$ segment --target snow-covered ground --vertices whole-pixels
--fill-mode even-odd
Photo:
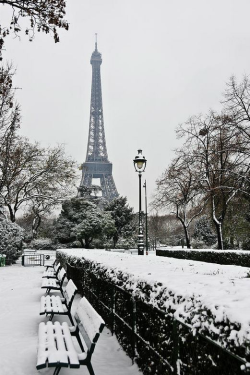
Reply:
[[[99,250],[73,249],[67,250],[65,249],[60,251],[74,257],[78,258],[82,257],[100,264],[106,267],[110,276],[115,282],[119,277],[119,271],[128,276],[123,286],[135,293],[143,294],[138,285],[139,281],[145,282],[151,285],[152,289],[150,297],[150,303],[157,306],[159,302],[158,296],[161,295],[160,302],[164,300],[164,308],[168,309],[169,307],[176,311],[174,315],[178,318],[193,317],[195,311],[204,309],[209,309],[212,313],[216,322],[226,322],[228,318],[230,322],[240,324],[240,329],[237,333],[232,329],[230,339],[234,340],[236,345],[246,341],[250,342],[250,300],[249,295],[250,285],[250,268],[230,265],[222,265],[188,260],[184,260],[152,256],[132,256],[128,254],[111,252]],[[199,317],[199,313],[197,313],[193,321],[197,328],[200,326]],[[208,328],[218,334],[217,328],[212,325]]]
[[[40,305],[40,299],[44,292],[41,288],[41,278],[44,268],[39,266],[33,267],[23,267],[19,264],[0,268],[0,375],[33,375],[41,373],[48,375],[53,374],[53,369],[45,369],[38,372],[36,368],[37,341],[38,327],[39,323],[47,319],[39,315]],[[110,332],[106,328],[100,338],[93,356],[93,367],[96,375],[137,375],[141,374],[136,365],[132,365],[131,360],[123,351],[119,345],[115,337],[112,337]],[[83,366],[79,369],[69,369],[65,368],[61,370],[60,375],[85,375],[89,373]],[[53,320],[63,321],[68,318],[62,317]],[[76,299],[73,306],[73,311],[75,310],[78,300]]]

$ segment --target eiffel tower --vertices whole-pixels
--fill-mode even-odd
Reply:
[[[104,127],[102,99],[101,76],[100,68],[102,61],[102,57],[97,48],[97,39],[96,37],[95,50],[92,54],[90,62],[92,66],[92,78],[91,101],[90,110],[89,133],[86,160],[82,165],[82,177],[79,189],[79,195],[83,197],[85,190],[91,190],[92,182],[93,179],[100,179],[100,186],[103,198],[109,201],[119,196],[118,195],[112,173],[112,164],[108,159]]]

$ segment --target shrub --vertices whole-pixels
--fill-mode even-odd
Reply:
[[[213,263],[228,265],[236,265],[246,267],[250,267],[250,251],[230,250],[206,250],[192,249],[184,250],[175,249],[177,250],[169,249],[156,249],[156,255],[159,256],[176,258],[181,259],[185,259]]]
[[[51,239],[49,238],[38,238],[40,239],[35,239],[29,243],[29,248],[37,250],[55,250],[56,248],[57,247],[53,244]]]
[[[22,247],[22,243],[24,236],[24,230],[19,226],[15,223],[10,222],[9,220],[3,217],[0,217],[0,239],[1,237],[0,246],[0,254],[5,254],[6,256],[6,264],[10,264],[15,263],[15,262],[21,254]]]
[[[229,320],[227,316],[223,314],[221,316],[216,313],[217,309],[211,309],[194,296],[183,295],[168,288],[156,280],[152,283],[148,281],[113,266],[94,260],[80,253],[59,250],[56,257],[67,270],[67,276],[72,279],[77,286],[78,291],[88,298],[91,303],[104,319],[107,325],[116,335],[127,354],[135,360],[144,375],[195,374],[232,375],[248,373],[248,368],[244,371],[240,369],[241,362],[236,356],[243,358],[249,362],[249,339],[238,332],[241,328],[239,323]],[[136,332],[142,339],[137,340],[132,332]],[[235,355],[224,352],[225,347]],[[172,370],[167,366],[166,361],[172,366]],[[179,304],[184,307],[179,309]]]

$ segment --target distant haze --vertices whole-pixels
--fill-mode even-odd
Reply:
[[[98,33],[98,49],[102,54],[103,62],[101,68],[105,131],[109,158],[113,165],[113,174],[118,191],[122,195],[128,197],[129,204],[138,210],[138,178],[134,170],[132,160],[140,147],[149,162],[142,179],[147,179],[149,201],[155,187],[155,180],[161,175],[172,159],[174,150],[181,142],[176,140],[175,129],[178,124],[184,122],[192,115],[207,111],[211,108],[220,110],[220,101],[227,81],[233,73],[239,80],[250,71],[250,26],[249,22],[250,6],[249,0],[181,0],[177,1],[163,0],[68,0],[66,18],[70,23],[70,29],[59,33],[61,42],[55,45],[52,37],[37,33],[34,42],[30,43],[22,33],[22,40],[7,38],[4,59],[12,60],[17,69],[17,74],[14,81],[16,86],[23,89],[17,91],[17,97],[22,107],[22,134],[45,145],[65,144],[67,152],[80,164],[85,161],[88,134],[91,86],[91,71],[90,58],[94,49],[95,33]],[[8,6],[0,6],[0,17],[8,19]]]

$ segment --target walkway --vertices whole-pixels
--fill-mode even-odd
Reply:
[[[18,264],[12,266],[0,268],[0,371],[0,375],[33,375],[40,374],[53,375],[53,369],[45,369],[38,372],[36,368],[37,336],[39,322],[47,319],[39,315],[40,303],[40,298],[43,294],[41,287],[41,277],[45,267],[23,267]],[[105,329],[100,338],[94,354],[92,363],[96,375],[141,375],[136,365],[132,365],[131,360],[124,352],[119,345],[115,337],[112,336],[109,330]],[[83,367],[79,369],[69,369],[65,368],[61,370],[60,375],[87,375],[88,371]],[[67,318],[55,319],[61,321]],[[75,309],[76,301],[73,310]]]

